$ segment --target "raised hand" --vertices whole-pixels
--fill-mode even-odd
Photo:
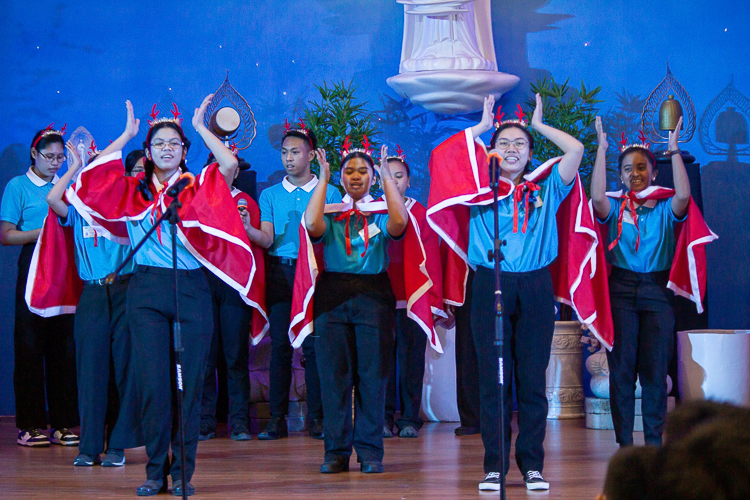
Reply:
[[[387,159],[388,153],[388,148],[384,144],[381,148],[379,165],[375,165],[375,169],[383,182],[387,179],[392,179],[392,176]]]
[[[126,125],[125,130],[123,135],[127,136],[128,140],[133,138],[138,135],[140,120],[135,118],[133,108],[131,101],[126,100],[126,106],[127,112]]]
[[[324,183],[328,183],[330,179],[330,166],[327,160],[327,154],[324,148],[318,148],[315,153],[320,167],[319,181],[323,181]]]
[[[531,123],[532,127],[536,128],[539,125],[543,124],[543,117],[544,113],[543,106],[543,101],[541,96],[538,92],[536,95],[536,104],[535,108],[533,112]]]
[[[68,160],[68,169],[74,172],[78,170],[81,166],[82,162],[78,153],[73,145],[70,141],[66,141],[66,145]]]
[[[679,150],[679,146],[678,142],[680,135],[681,129],[683,122],[683,117],[680,117],[676,126],[675,130],[669,132],[668,145],[668,150],[673,151]]]
[[[208,106],[211,102],[214,94],[210,94],[205,97],[203,101],[199,107],[195,109],[193,118],[192,119],[192,124],[197,131],[200,127],[204,127],[204,118],[206,110]]]
[[[602,120],[600,116],[596,116],[595,121],[595,127],[597,134],[597,141],[598,147],[606,151],[608,146],[607,134],[603,130]]]

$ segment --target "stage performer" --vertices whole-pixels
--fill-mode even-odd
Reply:
[[[393,360],[388,380],[386,395],[384,438],[393,437],[393,426],[396,425],[399,437],[416,438],[423,423],[420,414],[425,364],[425,352],[428,339],[433,333],[433,324],[420,321],[419,317],[413,319],[408,316],[408,298],[406,293],[404,269],[404,240],[390,241],[388,248],[389,263],[388,272],[397,304]],[[425,267],[432,284],[424,299],[433,320],[448,317],[443,309],[442,290],[442,274],[439,243],[439,238],[426,221],[426,208],[413,198],[406,197],[405,193],[410,184],[410,169],[403,153],[398,146],[396,156],[389,156],[387,160],[397,189],[412,219],[417,221],[420,239],[426,255]],[[395,415],[399,398],[401,411],[400,417],[396,422]]]
[[[482,120],[476,125],[450,138],[434,150],[430,162],[431,184],[428,220],[453,251],[444,278],[447,283],[444,299],[454,305],[461,305],[471,289],[471,325],[479,374],[480,402],[480,429],[485,450],[484,467],[486,476],[479,484],[479,490],[499,490],[501,474],[508,475],[512,406],[512,383],[515,382],[519,411],[519,433],[516,443],[516,460],[529,490],[549,489],[549,483],[542,477],[547,410],[546,378],[555,318],[555,299],[567,302],[598,336],[609,330],[596,322],[595,294],[591,292],[598,241],[594,225],[577,172],[584,151],[581,143],[566,133],[544,124],[542,98],[537,93],[531,126],[560,148],[565,156],[551,159],[531,172],[534,138],[527,129],[526,119],[519,105],[516,120],[503,121],[499,113],[489,152],[500,156],[499,195],[499,237],[508,242],[502,249],[506,259],[502,261],[503,349],[505,471],[501,471],[498,366],[497,350],[495,346],[494,263],[488,252],[494,248],[494,217],[489,177],[487,152],[479,136],[492,128],[494,99],[491,95],[485,100]],[[567,252],[558,257],[558,239]]]
[[[716,238],[706,225],[690,194],[690,185],[678,144],[682,117],[674,132],[670,132],[667,154],[671,155],[674,190],[652,184],[657,174],[655,158],[642,134],[641,143],[627,144],[623,133],[618,161],[620,181],[626,189],[613,193],[606,193],[606,168],[607,134],[603,131],[601,118],[597,117],[598,148],[591,186],[593,206],[598,218],[605,226],[608,249],[607,259],[611,266],[609,285],[615,340],[613,349],[607,353],[610,373],[610,397],[616,441],[622,446],[633,445],[636,377],[640,379],[643,392],[642,403],[644,438],[646,444],[659,446],[662,442],[662,435],[667,408],[667,374],[674,347],[674,326],[673,295],[667,288],[694,301],[699,313],[703,311],[702,302],[706,284],[705,245]]]
[[[51,317],[40,317],[29,310],[25,300],[26,283],[35,246],[49,208],[45,198],[59,179],[56,174],[66,159],[66,149],[72,160],[73,146],[63,140],[65,127],[58,131],[50,125],[34,135],[30,149],[31,166],[25,174],[11,179],[5,187],[0,212],[2,246],[21,245],[16,288],[14,338],[14,384],[16,415],[16,425],[19,429],[17,445],[33,447],[48,447],[50,442],[71,447],[79,443],[79,437],[69,430],[79,424],[76,382],[75,351],[72,313]],[[42,432],[50,423],[51,428],[49,437]]]
[[[301,119],[299,125],[291,126],[287,119],[281,149],[281,161],[287,174],[281,183],[264,189],[259,198],[261,217],[260,245],[268,249],[266,301],[269,314],[271,345],[271,356],[269,373],[270,383],[269,393],[271,418],[267,426],[257,437],[261,440],[275,440],[288,436],[287,416],[288,412],[294,349],[291,345],[288,333],[290,324],[295,273],[300,246],[299,230],[301,219],[319,179],[311,171],[311,162],[315,157],[317,138]],[[302,344],[305,374],[308,434],[315,439],[323,439],[324,430],[323,421],[324,417],[315,348],[315,338],[309,336]],[[325,203],[336,203],[342,200],[337,189],[324,182],[325,194]]]
[[[325,420],[325,456],[320,473],[337,473],[348,470],[352,448],[356,449],[363,473],[382,473],[385,392],[393,344],[392,329],[396,303],[387,273],[388,261],[387,247],[390,240],[401,238],[408,225],[409,216],[388,167],[387,148],[382,147],[379,171],[387,202],[374,202],[369,192],[374,180],[375,169],[368,141],[364,136],[362,149],[353,149],[347,136],[342,149],[341,182],[347,194],[340,204],[326,205],[326,184],[331,174],[324,149],[318,149],[317,156],[321,168],[320,183],[314,190],[303,219],[299,260],[296,274],[290,333],[296,347],[314,330],[317,336],[316,342]],[[319,259],[314,256],[313,242],[321,244]],[[423,274],[424,294],[429,289],[429,279]],[[355,393],[353,424],[352,419],[352,389]],[[318,272],[324,265],[325,269],[316,287]],[[411,238],[419,245],[416,235]]]
[[[238,292],[204,267],[212,298],[213,320],[213,331],[207,361],[202,397],[201,426],[198,440],[207,440],[213,438],[216,432],[217,384],[217,364],[220,354],[224,358],[226,365],[227,387],[229,403],[228,423],[230,439],[237,441],[252,440],[249,428],[250,381],[248,367],[249,359],[249,335],[252,317],[252,308],[244,302]],[[238,189],[235,184],[241,170],[247,170],[251,165],[238,157],[238,165],[235,169],[231,189],[231,194],[236,203],[237,210],[252,246],[252,250],[257,263],[257,273],[264,273],[264,252],[252,235],[257,235],[260,224],[260,212],[256,203],[248,194]],[[216,162],[212,154],[206,167]]]
[[[30,285],[43,288],[54,284],[37,281],[40,261],[60,266],[60,254],[67,251],[67,240],[71,238],[76,272],[81,284],[81,293],[76,305],[74,327],[80,420],[81,424],[79,454],[74,461],[75,466],[90,466],[101,463],[105,468],[125,465],[124,449],[144,445],[137,408],[136,390],[130,357],[131,344],[126,312],[126,300],[128,284],[135,267],[134,262],[127,265],[114,283],[107,284],[104,279],[123,262],[131,248],[128,239],[114,235],[100,226],[89,224],[64,198],[66,189],[83,164],[74,149],[69,152],[71,160],[67,171],[45,197],[51,209],[39,241],[41,246],[35,253],[30,274]],[[44,315],[56,315],[59,311],[54,306],[34,311]],[[95,160],[97,151],[92,140],[90,163]],[[57,239],[51,235],[64,233],[63,239]],[[126,230],[123,222],[119,231],[124,235]],[[60,227],[71,228],[69,232],[60,231]],[[107,450],[104,449],[106,424]],[[64,299],[56,304],[64,305]],[[70,280],[65,280],[71,288]],[[100,459],[102,451],[106,455]]]
[[[186,463],[181,463],[179,451],[180,435],[173,409],[175,365],[170,361],[175,310],[170,225],[165,220],[136,255],[136,271],[129,284],[127,306],[141,406],[142,422],[148,460],[146,467],[147,480],[137,490],[138,496],[150,496],[166,490],[168,473],[172,474],[172,491],[176,495],[195,493],[190,481],[195,468],[195,457],[200,426],[200,397],[213,323],[212,312],[205,307],[211,301],[209,287],[202,266],[206,267],[235,289],[253,309],[252,331],[253,341],[258,341],[267,328],[263,302],[263,284],[259,279],[251,247],[229,189],[237,163],[236,157],[204,126],[204,113],[213,96],[208,95],[194,113],[192,124],[218,162],[205,168],[192,184],[184,188],[180,200],[176,265],[178,282],[182,347],[183,421],[185,428]],[[69,200],[91,215],[110,221],[126,221],[131,244],[136,245],[173,200],[168,188],[184,185],[185,159],[190,143],[184,133],[176,106],[170,119],[157,119],[158,112],[154,104],[144,147],[146,155],[145,176],[125,177],[121,149],[138,133],[139,121],[134,118],[132,106],[128,100],[126,128],[122,135],[102,152],[99,158],[81,171]],[[182,466],[185,470],[188,483],[183,486],[181,478]],[[170,464],[169,455],[170,440],[173,454]]]

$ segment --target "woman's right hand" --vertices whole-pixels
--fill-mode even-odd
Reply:
[[[320,167],[319,181],[322,181],[327,184],[330,179],[330,166],[327,160],[327,154],[324,148],[318,148],[316,151],[316,156],[318,160]]]
[[[482,118],[478,124],[479,128],[485,132],[493,128],[493,118],[494,120],[493,112],[495,101],[495,96],[491,94],[484,98],[484,102]]]
[[[597,134],[597,141],[598,147],[606,151],[609,145],[607,138],[607,134],[603,130],[602,120],[601,116],[596,116],[595,121],[595,127]]]

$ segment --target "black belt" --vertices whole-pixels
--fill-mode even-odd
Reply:
[[[123,275],[117,275],[111,284],[107,282],[107,277],[101,278],[100,279],[84,281],[84,284],[89,285],[96,285],[101,286],[128,281],[131,278],[132,274],[125,274]]]
[[[271,262],[291,266],[296,266],[297,260],[298,259],[287,258],[283,257],[271,256],[270,255],[268,256]]]

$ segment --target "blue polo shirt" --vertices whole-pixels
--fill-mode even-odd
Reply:
[[[650,200],[636,208],[639,230],[636,229],[630,210],[626,207],[623,216],[622,233],[617,245],[611,251],[607,251],[607,261],[614,266],[640,273],[646,273],[663,271],[671,268],[676,246],[676,241],[674,229],[676,224],[684,220],[676,217],[671,209],[671,197],[663,200]],[[609,198],[610,210],[606,219],[600,221],[608,226],[606,247],[617,238],[618,226],[618,219],[621,203],[619,199]],[[636,253],[635,246],[640,231],[640,238],[639,248]]]
[[[172,240],[170,230],[170,224],[164,220],[161,225],[161,244],[158,238],[157,231],[153,233],[135,255],[136,264],[150,266],[166,268],[172,268]],[[191,270],[200,268],[201,264],[188,250],[178,236],[176,248],[177,260],[177,269]],[[138,221],[127,222],[127,226],[131,245],[135,246],[143,237],[153,225],[151,221],[151,214]]]
[[[318,182],[318,178],[314,176],[308,183],[300,187],[294,185],[285,177],[281,183],[267,188],[261,193],[259,200],[259,206],[261,214],[261,222],[271,222],[274,227],[274,242],[268,250],[269,255],[284,258],[297,259],[299,252],[299,232],[302,216],[312,195],[313,190]],[[341,203],[341,195],[335,187],[328,185],[326,195],[326,204]]]
[[[389,265],[387,246],[392,237],[388,234],[386,226],[389,218],[388,214],[371,214],[367,215],[369,234],[367,251],[363,257],[360,256],[365,249],[364,230],[364,224],[361,216],[358,221],[356,215],[350,216],[349,229],[351,241],[351,255],[347,255],[346,246],[346,220],[334,220],[340,213],[324,214],[326,225],[326,231],[321,238],[313,241],[323,243],[324,251],[325,269],[332,272],[362,274],[378,274],[386,271]]]
[[[532,208],[532,202],[529,203],[529,214],[526,233],[522,232],[524,209],[522,202],[518,209],[518,232],[513,234],[514,203],[512,194],[498,202],[499,218],[499,238],[507,240],[507,245],[502,248],[505,258],[500,269],[505,272],[530,272],[550,265],[558,256],[558,236],[556,214],[561,203],[573,188],[574,182],[564,185],[559,174],[558,165],[554,165],[550,174],[543,180],[536,182],[541,189],[533,194],[541,199],[542,206]],[[468,258],[471,265],[494,268],[494,262],[488,259],[488,250],[493,250],[494,222],[494,213],[492,204],[481,206],[472,206],[471,211]]]
[[[79,276],[84,281],[98,280],[105,277],[116,269],[124,260],[131,248],[129,245],[121,245],[96,234],[94,230],[82,216],[71,206],[68,211],[68,215],[65,220],[59,219],[62,226],[73,228],[75,249],[75,259]],[[129,274],[134,271],[135,263],[131,260],[121,272],[121,274]]]
[[[50,183],[37,176],[30,167],[26,174],[12,178],[7,184],[4,191],[0,208],[0,220],[14,224],[19,231],[28,231],[41,228],[50,208],[46,201],[46,196],[60,178],[56,175]]]

